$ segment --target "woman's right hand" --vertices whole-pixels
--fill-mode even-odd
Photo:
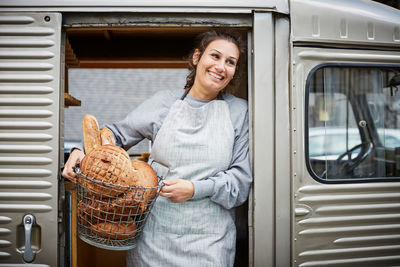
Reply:
[[[71,153],[64,167],[64,169],[62,173],[62,176],[68,179],[74,183],[76,183],[77,174],[74,172],[74,168],[79,164],[84,157],[85,156],[84,152],[79,149],[74,149]]]

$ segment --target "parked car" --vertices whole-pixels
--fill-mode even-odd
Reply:
[[[309,128],[308,149],[309,147],[309,157],[314,159],[329,160],[334,160],[344,153],[348,150],[362,143],[358,128],[320,127]],[[378,129],[378,134],[384,147],[393,149],[400,146],[400,129],[382,129]],[[360,149],[360,148],[353,151],[353,158],[357,155]]]

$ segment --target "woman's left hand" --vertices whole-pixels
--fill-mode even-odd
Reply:
[[[163,181],[164,185],[161,190],[159,194],[160,196],[169,198],[170,199],[174,202],[179,203],[184,202],[192,198],[192,197],[194,193],[194,187],[192,182],[185,180],[181,179],[177,179],[175,180],[168,180]]]

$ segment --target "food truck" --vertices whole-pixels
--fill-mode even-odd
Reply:
[[[196,35],[211,29],[238,32],[247,43],[247,54],[242,61],[245,71],[236,95],[248,100],[250,119],[250,152],[254,181],[248,201],[236,210],[237,230],[236,266],[396,266],[400,263],[400,11],[382,4],[365,0],[202,0],[139,1],[135,0],[99,1],[43,0],[2,0],[0,4],[0,266],[123,266],[125,252],[99,249],[82,242],[77,233],[75,188],[60,176],[68,151],[65,118],[68,109],[77,109],[85,103],[72,93],[72,72],[87,69],[187,69],[185,57],[191,48]],[[136,84],[128,84],[134,98]]]

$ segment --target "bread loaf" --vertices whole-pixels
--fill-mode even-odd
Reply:
[[[138,213],[139,207],[132,204],[128,205],[126,202],[124,205],[120,205],[116,204],[117,200],[111,198],[105,199],[100,200],[95,198],[90,198],[83,201],[81,200],[78,205],[80,217],[86,221],[92,222],[89,224],[97,223],[100,221],[129,221],[134,216]]]
[[[79,201],[78,205],[78,209],[79,219],[80,223],[85,226],[89,226],[93,223],[91,223],[91,218],[90,214],[86,213],[86,206],[84,202],[83,201]]]
[[[101,144],[99,128],[96,118],[92,115],[88,114],[86,114],[83,119],[82,125],[83,131],[84,145],[85,153],[87,154],[91,152],[94,149],[100,146]]]
[[[113,132],[107,128],[102,128],[100,132],[101,145],[106,145],[108,144],[115,145],[115,140]]]
[[[156,174],[152,167],[147,163],[143,161],[135,160],[131,160],[131,165],[133,169],[133,173],[135,184],[134,183],[135,186],[146,187],[154,187],[158,185],[158,179]]]
[[[128,223],[120,222],[100,222],[100,223],[92,225],[91,226],[91,231],[100,236],[107,238],[122,240],[128,239],[133,237],[135,236],[136,228],[136,224],[132,222],[126,222]]]
[[[135,188],[130,189],[123,197],[117,200],[117,203],[120,207],[125,201],[125,205],[135,205],[139,207],[138,213],[145,212],[148,206],[155,197],[157,193],[157,189],[152,187],[157,187],[158,183],[158,178],[155,172],[151,166],[145,162],[135,160],[131,162],[133,173],[133,180]]]
[[[85,156],[81,163],[81,169],[82,173],[93,179],[115,185],[106,187],[86,180],[82,181],[83,185],[91,192],[100,194],[106,196],[115,196],[125,192],[118,186],[129,186],[135,183],[130,159],[128,153],[123,148],[112,145],[104,145],[93,150]]]
[[[84,202],[80,201],[78,205],[79,209],[79,218],[80,224],[90,229],[94,233],[102,237],[121,240],[127,239],[131,238],[135,236],[136,229],[136,225],[133,221],[129,219],[125,220],[124,219],[106,220],[93,214],[87,213],[88,209],[87,210],[88,205]]]

